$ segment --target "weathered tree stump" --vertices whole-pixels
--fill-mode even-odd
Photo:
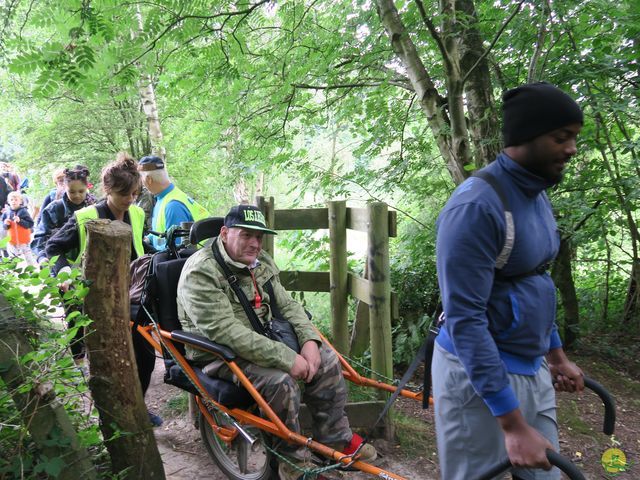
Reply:
[[[0,376],[4,382],[34,442],[42,454],[51,460],[60,459],[61,469],[57,480],[93,479],[97,476],[88,451],[81,446],[73,425],[60,400],[56,395],[52,385],[48,383],[34,384],[29,391],[22,393],[21,388],[27,383],[28,371],[31,367],[29,363],[21,365],[20,358],[32,350],[28,337],[19,327],[20,323],[13,315],[6,299],[0,295],[0,366]]]
[[[89,386],[100,416],[100,425],[111,459],[114,473],[124,474],[127,479],[165,479],[162,462],[148,416],[137,374],[129,325],[130,311],[128,290],[131,249],[131,226],[119,221],[96,220],[87,223],[87,246],[83,277],[90,283],[90,291],[85,300],[85,313],[94,321],[88,329],[86,343],[90,364],[90,375]]]

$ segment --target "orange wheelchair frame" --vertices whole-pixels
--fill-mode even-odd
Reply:
[[[175,334],[166,330],[158,329],[162,338],[161,343],[177,361],[180,367],[202,396],[195,399],[201,414],[219,438],[225,442],[232,443],[240,433],[243,425],[252,425],[263,431],[281,438],[291,443],[306,447],[313,451],[344,465],[381,478],[403,480],[405,478],[359,460],[345,454],[288,429],[254,387],[234,360],[222,357],[231,371],[253,399],[266,418],[262,417],[240,408],[229,408],[214,400],[200,381],[193,368],[175,346],[175,341],[185,344],[189,342],[175,338]],[[397,387],[358,374],[323,336],[324,341],[336,352],[343,368],[343,374],[345,379],[359,386],[371,387],[393,393]],[[214,406],[215,410],[223,412],[233,418],[240,425],[232,426],[219,426],[207,407],[207,403]],[[161,354],[163,349],[154,337],[153,326],[138,326],[139,333]],[[400,396],[422,402],[422,393],[404,389],[400,391]],[[220,354],[204,348],[199,349],[213,353]]]

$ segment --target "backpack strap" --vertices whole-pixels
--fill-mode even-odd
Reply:
[[[489,184],[496,193],[502,203],[505,219],[505,242],[499,255],[496,260],[496,270],[501,270],[507,263],[511,254],[515,240],[515,228],[509,200],[500,184],[493,175],[481,169],[480,171],[474,172],[472,176],[475,177],[480,178]]]
[[[472,173],[473,177],[481,178],[491,186],[499,198],[503,206],[505,221],[505,242],[501,251],[496,260],[495,273],[497,278],[513,281],[530,276],[544,274],[551,266],[551,262],[546,262],[539,265],[534,270],[517,275],[509,276],[502,274],[501,269],[505,266],[508,261],[515,243],[515,228],[510,203],[501,185],[493,175],[483,169]]]
[[[251,306],[247,297],[241,287],[240,287],[238,278],[230,269],[224,260],[218,246],[217,237],[213,241],[211,246],[213,253],[215,259],[223,271],[226,278],[229,284],[236,295],[246,314],[254,330],[258,333],[269,338],[271,338],[268,331],[259,319],[253,308]]]
[[[270,306],[273,317],[281,319],[285,319],[281,312],[277,304],[273,286],[270,279],[264,284],[264,288],[267,292],[270,298]]]

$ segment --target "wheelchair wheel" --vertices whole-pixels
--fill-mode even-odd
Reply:
[[[272,454],[266,447],[265,435],[257,428],[249,426],[242,426],[256,441],[253,446],[241,435],[237,435],[235,439],[229,444],[220,439],[215,433],[201,412],[199,418],[200,431],[203,442],[210,456],[224,474],[231,480],[268,480],[272,478],[277,478],[271,466],[275,463],[272,458]],[[210,413],[221,427],[230,424],[223,416],[214,412]]]

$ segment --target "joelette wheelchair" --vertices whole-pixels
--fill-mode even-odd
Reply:
[[[271,448],[268,433],[292,443],[307,447],[321,458],[334,461],[332,465],[318,466],[317,471],[341,467],[360,470],[378,477],[402,480],[402,477],[358,460],[358,454],[346,455],[288,429],[272,410],[237,365],[233,351],[204,337],[183,331],[177,313],[176,294],[178,281],[183,267],[188,257],[195,252],[195,248],[176,246],[176,239],[188,236],[190,245],[197,245],[218,235],[223,222],[223,218],[208,218],[195,223],[190,230],[172,229],[166,235],[168,248],[152,256],[148,270],[142,303],[148,321],[136,326],[140,334],[163,356],[165,364],[165,382],[194,394],[199,413],[198,423],[203,441],[211,457],[228,478],[240,480],[264,480],[276,477],[277,461],[283,461]],[[185,358],[185,345],[207,351],[223,359],[237,379],[240,386],[221,379],[209,377]],[[397,390],[394,386],[360,375],[336,351],[341,363],[345,379],[359,385],[372,387],[391,392]],[[400,395],[422,402],[422,393],[402,389]]]
[[[206,240],[217,236],[223,224],[223,218],[208,218],[197,222],[189,229],[171,229],[166,233],[167,249],[152,255],[149,263],[140,307],[146,314],[138,317],[147,319],[135,325],[138,331],[154,349],[163,356],[165,365],[164,381],[194,395],[198,411],[198,423],[203,442],[212,459],[230,480],[265,480],[277,478],[277,461],[287,461],[271,448],[270,435],[279,437],[290,443],[306,447],[321,461],[305,478],[313,478],[316,473],[333,469],[358,470],[379,478],[405,480],[400,476],[359,460],[357,451],[349,456],[288,429],[250,382],[235,361],[236,357],[233,351],[204,337],[183,331],[177,313],[176,294],[179,277],[187,258],[196,251],[194,245],[202,245]],[[185,358],[185,345],[212,353],[224,361],[238,380],[239,385],[221,379],[209,377]],[[391,393],[397,391],[395,386],[361,375],[336,351],[341,363],[345,379],[357,385],[375,388]],[[605,432],[612,430],[615,412],[611,399],[601,386],[590,380],[590,387],[597,386],[606,406]],[[424,392],[401,389],[400,396],[422,402]],[[179,238],[188,239],[185,246],[177,246]],[[506,464],[499,468],[506,469],[510,465]]]

